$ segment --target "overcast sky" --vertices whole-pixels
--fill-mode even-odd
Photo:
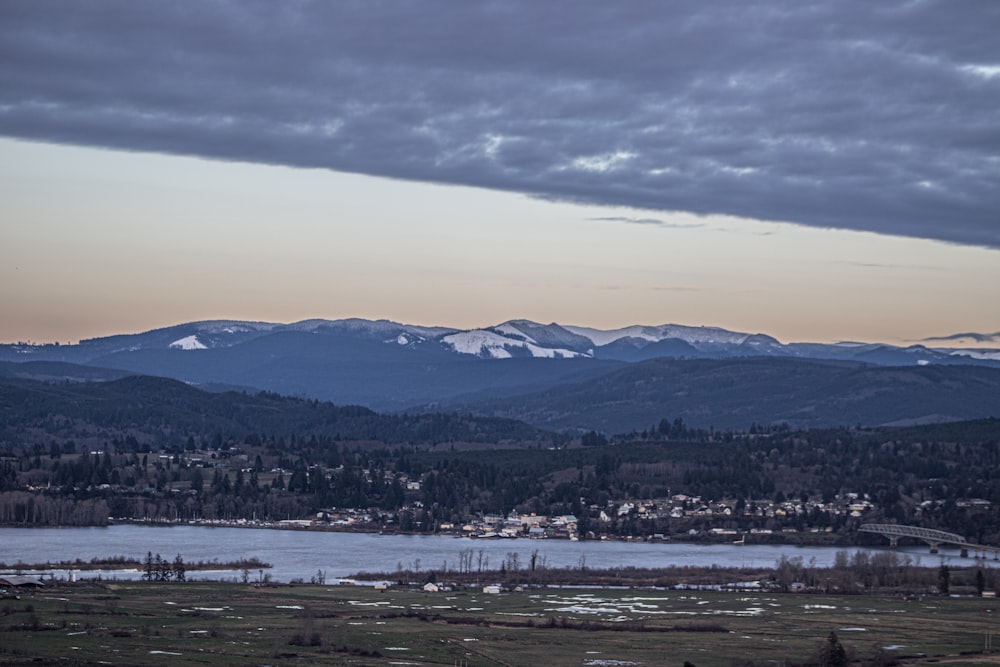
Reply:
[[[0,153],[0,195],[5,201],[0,249],[0,340],[69,340],[207,318],[278,320],[358,316],[472,328],[518,317],[606,327],[640,323],[709,324],[769,333],[785,340],[879,339],[891,342],[1000,328],[1000,1],[929,1],[511,2],[60,2],[0,1]]]

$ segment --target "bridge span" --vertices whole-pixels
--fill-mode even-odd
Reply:
[[[881,534],[890,540],[890,546],[896,548],[900,537],[912,537],[923,541],[930,545],[930,553],[937,553],[938,547],[942,544],[954,545],[960,547],[963,556],[967,556],[969,551],[974,551],[974,558],[986,558],[991,552],[994,560],[1000,560],[1000,547],[989,546],[971,543],[964,537],[954,533],[921,527],[893,524],[863,524],[858,531]]]

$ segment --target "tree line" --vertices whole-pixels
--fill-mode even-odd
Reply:
[[[277,520],[311,518],[333,508],[361,508],[375,529],[434,532],[443,523],[461,523],[480,514],[575,515],[583,538],[590,532],[637,537],[719,527],[741,530],[815,529],[848,535],[859,520],[819,508],[847,492],[869,497],[874,506],[864,517],[865,522],[896,522],[957,532],[976,542],[1000,544],[1000,420],[921,428],[792,430],[785,427],[755,427],[747,431],[717,431],[688,428],[681,420],[666,418],[648,430],[604,438],[600,445],[592,435],[555,446],[472,445],[466,442],[393,443],[376,440],[346,440],[334,434],[193,433],[156,447],[130,434],[85,447],[76,438],[54,439],[9,449],[0,460],[0,523],[7,525],[103,525],[109,517],[151,520]],[[646,517],[633,510],[620,514],[612,509],[629,500],[664,499],[677,492],[706,501],[731,499],[729,516]],[[782,517],[759,515],[761,503],[809,502],[812,510]]]

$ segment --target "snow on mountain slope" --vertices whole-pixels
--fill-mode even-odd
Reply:
[[[751,334],[734,332],[716,327],[694,327],[670,324],[655,326],[638,325],[612,330],[601,330],[587,327],[564,325],[563,328],[568,331],[590,339],[595,345],[603,346],[625,337],[638,338],[654,342],[672,338],[679,339],[695,345],[702,344],[741,345]]]
[[[491,330],[536,344],[542,347],[571,350],[576,352],[587,353],[593,346],[593,342],[586,337],[570,331],[558,324],[552,323],[545,325],[528,320],[511,320],[496,327],[492,327]]]
[[[957,349],[951,351],[950,355],[954,357],[967,357],[971,359],[986,360],[1000,361],[1000,350],[976,349]]]
[[[473,330],[446,335],[440,341],[458,353],[467,354],[488,358],[501,359],[510,358],[516,356],[528,356],[538,358],[569,358],[583,356],[575,351],[564,349],[542,347],[534,343],[523,339],[520,335],[516,338],[506,336],[491,330]]]
[[[350,318],[337,320],[313,319],[286,325],[280,325],[282,329],[317,333],[325,331],[334,331],[343,333],[362,334],[386,341],[397,341],[400,335],[408,334],[410,338],[421,339],[429,339],[458,331],[452,328],[444,327],[431,327],[403,324],[388,320],[369,320],[357,318]]]
[[[200,333],[221,335],[226,334],[238,334],[270,331],[279,326],[273,323],[229,320],[206,320],[208,321],[193,322],[189,326]]]
[[[207,346],[200,342],[197,335],[191,335],[170,343],[169,347],[174,349],[191,350],[208,349]]]
[[[752,351],[757,354],[783,353],[785,348],[781,343],[772,337],[764,334],[754,334],[746,337],[740,344],[741,348]]]
[[[536,341],[515,326],[514,322],[507,322],[493,328],[494,331],[505,336],[511,336],[517,338],[521,338],[530,343],[536,343]]]

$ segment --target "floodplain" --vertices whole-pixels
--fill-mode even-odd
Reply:
[[[819,649],[833,632],[856,665],[902,664],[977,665],[1000,663],[1000,651],[992,652],[1000,625],[998,600],[973,597],[834,596],[825,594],[638,589],[537,588],[496,594],[470,588],[433,592],[392,587],[383,591],[370,586],[278,585],[184,582],[54,582],[35,592],[0,600],[0,664],[73,665],[414,665],[556,665],[593,666],[666,665],[708,667],[814,664]]]

